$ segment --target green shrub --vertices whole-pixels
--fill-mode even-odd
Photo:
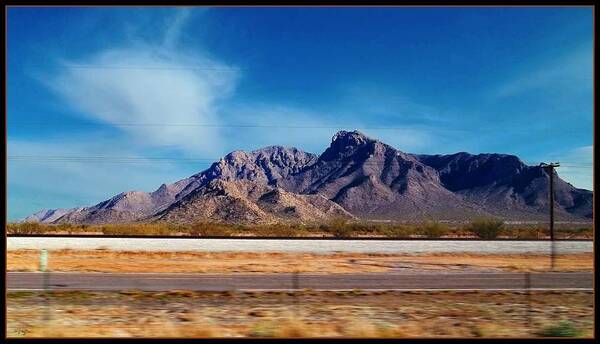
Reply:
[[[556,325],[551,325],[544,328],[538,333],[540,336],[547,337],[575,337],[580,335],[581,331],[575,327],[573,323],[565,320],[566,321],[562,321]]]
[[[591,227],[577,227],[573,228],[559,228],[556,233],[563,233],[567,235],[587,234],[592,234],[593,232],[593,228]]]
[[[504,227],[504,223],[502,220],[491,218],[483,218],[472,221],[468,228],[468,230],[475,234],[479,237],[483,239],[494,239],[503,231]]]
[[[232,234],[232,229],[230,225],[221,224],[217,223],[196,223],[190,226],[190,230],[191,234],[197,236],[228,236]]]
[[[435,222],[427,222],[422,225],[418,230],[420,234],[424,235],[429,238],[438,238],[448,233],[450,228],[446,225],[441,223]]]
[[[409,229],[403,226],[397,225],[391,225],[389,226],[385,226],[379,229],[378,233],[382,234],[388,237],[396,238],[400,238],[407,237],[410,233]]]
[[[331,234],[335,237],[349,237],[353,231],[352,226],[348,225],[347,220],[343,219],[336,219],[321,227],[323,230]]]
[[[301,228],[292,224],[280,223],[276,223],[274,224],[261,225],[257,225],[250,227],[245,227],[240,229],[239,234],[248,233],[252,233],[257,236],[274,237],[293,237],[297,235]]]
[[[34,222],[23,222],[25,223],[11,224],[7,224],[7,234],[37,234],[44,233],[44,226],[38,223]]]
[[[67,231],[70,235],[73,231],[74,226],[70,224],[66,223],[61,223],[63,224],[58,224],[56,227],[57,231]]]

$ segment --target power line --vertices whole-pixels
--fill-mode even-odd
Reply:
[[[573,163],[569,164],[561,164],[561,166],[573,167],[574,166],[587,166],[592,167],[593,165],[594,164],[580,163]]]
[[[437,128],[433,129],[426,125],[410,125],[402,127],[386,126],[341,125],[336,126],[320,125],[298,125],[276,124],[224,124],[202,123],[134,123],[118,122],[96,123],[87,122],[83,123],[47,122],[20,122],[10,121],[6,123],[10,126],[107,126],[134,127],[193,127],[216,128],[230,128],[253,129],[297,129],[301,130],[312,129],[320,129],[343,130],[349,131],[358,130],[389,130],[393,131],[414,130],[437,132],[472,133],[476,132],[469,129],[449,128]],[[510,130],[521,133],[531,133],[531,129],[525,129],[521,130]],[[480,128],[477,132],[481,132]]]
[[[73,123],[57,122],[53,123],[49,122],[14,122],[8,122],[8,125],[41,125],[45,126],[49,125],[70,126],[100,126],[104,125],[140,127],[199,127],[222,128],[261,128],[274,129],[278,128],[285,129],[332,129],[339,130],[343,129],[352,130],[358,129],[373,130],[402,130],[423,129],[424,126],[410,126],[402,127],[380,126],[355,126],[351,125],[339,126],[311,125],[297,125],[275,124],[222,124],[200,123],[121,123],[117,122],[103,123]],[[440,131],[446,131],[467,132],[470,130],[462,129],[453,129],[445,128]]]
[[[248,70],[248,68],[228,68],[208,66],[197,66],[193,65],[181,66],[137,66],[103,65],[81,64],[64,64],[60,65],[56,64],[21,64],[20,67],[42,67],[51,68],[70,69],[68,68],[77,69],[109,69],[154,70],[199,70],[222,71],[234,72],[244,70]],[[554,78],[553,81],[585,80],[592,80],[592,77],[564,77],[560,78]],[[342,72],[340,74],[347,74]],[[339,74],[340,72],[335,72]]]
[[[593,163],[591,162],[585,162],[569,161],[564,161],[565,164],[580,164],[593,165]]]
[[[8,126],[109,126],[132,127],[199,127],[214,128],[273,129],[320,129],[343,130],[351,131],[356,130],[424,130],[438,132],[478,133],[485,129],[480,128],[476,130],[455,128],[438,128],[432,129],[431,126],[425,124],[409,125],[400,127],[392,126],[387,126],[351,125],[300,125],[278,124],[234,124],[226,123],[222,124],[210,123],[165,123],[123,122],[108,122],[104,123],[94,122],[61,122],[39,121],[7,121]],[[510,132],[519,133],[531,133],[533,129],[511,129]],[[494,128],[489,128],[486,130],[497,130]]]
[[[130,70],[192,70],[215,71],[236,72],[245,69],[239,68],[228,68],[205,66],[181,66],[177,67],[173,66],[130,66],[108,65],[21,65],[24,67],[41,67],[50,68],[73,69],[107,69]]]
[[[188,158],[176,157],[162,157],[158,156],[152,157],[121,156],[101,156],[81,155],[77,156],[61,155],[11,155],[7,157],[17,159],[24,159],[34,158],[45,159],[116,159],[147,160],[208,160],[212,161],[221,159],[222,157],[203,158],[201,157]],[[593,166],[593,163],[574,163],[561,164],[561,166]]]
[[[62,160],[60,159],[69,160],[100,160],[104,159],[125,160],[191,160],[195,161],[202,160],[208,160],[212,161],[221,159],[219,158],[185,158],[163,157],[129,157],[125,156],[121,157],[117,156],[55,156],[33,155],[12,155],[7,157],[11,159],[53,159]]]
[[[66,156],[62,155],[58,156],[32,155],[12,155],[7,157],[10,161],[27,162],[89,162],[93,163],[97,162],[118,163],[150,163],[173,162],[182,162],[202,164],[207,164],[209,165],[224,159],[225,158],[190,158],[168,157],[129,157],[125,156],[121,157],[117,156]],[[563,164],[561,167],[588,169],[593,168],[593,164]],[[365,161],[358,164],[373,166],[386,165],[394,161],[385,162]],[[527,166],[535,166],[533,163]]]

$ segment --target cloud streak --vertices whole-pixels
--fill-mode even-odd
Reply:
[[[164,35],[163,42],[163,46],[167,49],[172,49],[176,44],[179,40],[183,29],[185,25],[189,20],[191,13],[190,9],[185,8],[183,9],[179,9],[176,13],[170,20]]]
[[[135,138],[140,143],[152,147],[178,148],[187,153],[208,153],[221,146],[220,136],[216,128],[189,127],[184,125],[196,123],[219,124],[220,118],[217,112],[218,103],[229,97],[235,90],[240,74],[235,68],[197,52],[176,51],[171,49],[178,39],[182,29],[190,15],[188,10],[176,13],[166,31],[163,41],[159,44],[139,43],[128,47],[106,49],[81,60],[63,60],[59,73],[40,79],[72,108],[87,118],[111,125]],[[160,126],[161,123],[177,124],[177,126]]]
[[[513,79],[500,85],[490,93],[493,98],[501,99],[518,95],[528,92],[540,90],[555,89],[559,89],[565,92],[577,92],[583,90],[590,90],[592,85],[591,79],[592,71],[592,48],[590,44],[585,44],[578,49],[563,57],[548,62],[530,72],[515,76]]]

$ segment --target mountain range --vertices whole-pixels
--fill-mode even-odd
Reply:
[[[46,223],[85,223],[89,224],[164,221],[176,223],[211,221],[235,223],[259,223],[285,221],[323,221],[339,218],[373,220],[467,220],[475,217],[490,216],[511,220],[546,220],[549,209],[549,174],[543,167],[526,165],[517,156],[504,154],[471,154],[463,152],[447,155],[427,155],[406,153],[356,131],[340,131],[333,136],[330,146],[320,156],[294,148],[271,146],[250,152],[240,151],[231,152],[202,172],[171,184],[164,184],[152,192],[132,191],[124,192],[93,206],[68,209],[42,210],[23,220]],[[555,171],[555,216],[558,221],[573,221],[592,220],[592,191],[577,188],[559,178]]]

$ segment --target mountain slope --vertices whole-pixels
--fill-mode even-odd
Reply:
[[[303,221],[326,220],[332,218],[353,218],[353,216],[337,204],[319,195],[300,195],[287,192],[279,188],[248,181],[228,181],[220,179],[214,179],[207,184],[196,189],[154,216],[150,220],[155,220],[179,223],[186,223],[200,221],[218,221],[240,223],[256,223],[288,220]]]
[[[358,132],[341,131],[335,135],[329,148],[320,156],[316,162],[290,178],[285,185],[288,190],[303,194],[320,194],[334,201],[350,212],[362,218],[381,219],[402,219],[437,218],[442,216],[448,219],[458,219],[481,215],[489,215],[482,207],[464,202],[461,196],[454,194],[442,185],[437,171],[419,161],[415,156],[399,151],[388,145],[369,138]]]
[[[39,221],[49,223],[120,223],[162,219],[178,222],[175,215],[166,215],[167,209],[181,215],[184,219],[223,221],[261,222],[276,219],[263,212],[257,212],[252,216],[252,201],[244,202],[242,196],[226,201],[222,199],[208,199],[213,195],[209,192],[216,184],[211,182],[216,180],[238,182],[236,186],[243,186],[244,182],[265,186],[276,186],[279,181],[298,171],[315,160],[317,156],[297,149],[278,146],[270,146],[253,152],[235,151],[228,154],[206,170],[172,184],[164,184],[154,192],[148,193],[137,191],[124,192],[94,206],[82,208],[65,213],[60,217]],[[331,212],[332,216],[352,217],[341,208]],[[205,195],[197,200],[193,207],[186,196],[191,195]],[[325,214],[328,208],[338,206],[327,199],[328,204],[320,204]],[[247,220],[236,217],[235,213],[248,213]],[[224,208],[231,208],[229,212],[217,211],[217,207]],[[320,219],[319,211],[315,210],[315,217]],[[197,209],[194,215],[189,213],[191,209]],[[299,213],[298,219],[306,218]],[[284,217],[295,217],[288,214]],[[228,187],[229,192],[234,187]]]
[[[549,176],[545,170],[537,166],[527,166],[517,156],[502,154],[471,154],[463,152],[449,155],[418,155],[406,153],[357,132],[339,131],[332,139],[330,146],[319,156],[293,148],[272,146],[250,152],[234,151],[213,164],[206,170],[172,184],[164,184],[155,191],[148,193],[137,191],[124,192],[92,207],[43,211],[30,216],[27,220],[49,223],[103,223],[149,221],[189,222],[202,221],[217,221],[249,223],[283,221],[323,221],[338,217],[389,220],[412,220],[427,219],[464,220],[479,216],[497,216],[512,220],[546,220],[548,211],[548,194]],[[574,187],[555,175],[555,207],[558,220],[585,220],[592,218],[592,192]]]
[[[41,222],[50,223],[67,214],[75,211],[81,208],[74,208],[70,209],[53,209],[49,210],[45,209],[37,212],[25,218],[21,222]]]

